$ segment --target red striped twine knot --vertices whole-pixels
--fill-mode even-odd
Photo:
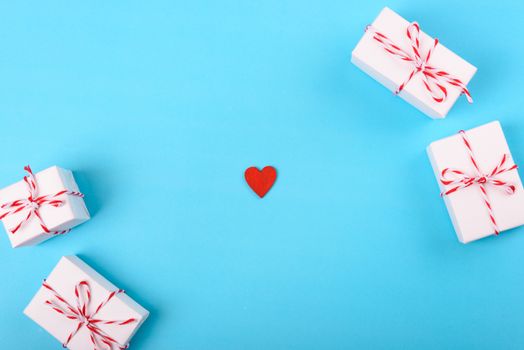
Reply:
[[[468,152],[469,158],[475,170],[475,175],[471,176],[460,170],[447,168],[442,171],[440,181],[445,186],[452,186],[451,188],[441,193],[441,196],[449,195],[459,190],[475,185],[479,186],[485,205],[487,209],[492,226],[496,235],[500,233],[497,223],[493,213],[492,206],[486,191],[486,186],[489,185],[502,189],[509,195],[515,194],[515,186],[504,181],[497,179],[498,175],[517,169],[517,165],[506,166],[508,157],[505,153],[498,164],[489,174],[485,174],[481,171],[475,158],[469,140],[467,139],[465,131],[461,130],[459,133]]]
[[[407,78],[396,90],[394,94],[399,94],[416,74],[421,74],[423,83],[426,89],[430,94],[434,101],[438,103],[444,102],[447,98],[448,92],[445,84],[447,84],[460,88],[463,95],[465,95],[469,103],[473,102],[472,98],[465,84],[459,79],[449,73],[429,64],[432,53],[439,41],[435,38],[433,44],[425,55],[421,54],[419,35],[420,37],[420,28],[417,22],[412,22],[407,26],[406,34],[410,42],[413,54],[405,51],[398,46],[384,34],[377,31],[370,25],[366,27],[366,31],[371,31],[373,34],[373,39],[377,41],[383,48],[388,53],[404,61],[409,62],[413,65],[413,69]]]
[[[90,339],[94,350],[109,350],[118,349],[123,350],[128,348],[128,345],[122,345],[99,328],[99,325],[111,325],[122,326],[137,322],[136,318],[130,318],[126,320],[103,320],[96,317],[97,313],[115,296],[125,291],[117,290],[109,293],[108,297],[97,306],[92,313],[90,313],[91,291],[88,281],[80,281],[75,287],[75,306],[71,305],[44,280],[43,286],[53,294],[54,298],[46,301],[45,304],[52,308],[56,312],[71,320],[78,321],[77,325],[69,335],[63,345],[65,349],[71,340],[83,326],[88,330]]]
[[[46,234],[51,234],[56,235],[68,233],[71,229],[59,231],[50,231],[45,224],[38,210],[43,206],[48,206],[59,207],[65,204],[65,200],[58,198],[64,195],[69,195],[83,198],[85,196],[81,193],[67,190],[63,190],[51,195],[45,195],[39,196],[39,188],[30,166],[25,166],[24,170],[28,173],[23,179],[27,186],[29,194],[27,198],[12,201],[0,205],[0,209],[5,209],[6,211],[0,215],[0,220],[1,220],[8,216],[27,210],[27,214],[14,228],[8,229],[13,235],[26,223],[34,216],[38,219],[41,227]]]

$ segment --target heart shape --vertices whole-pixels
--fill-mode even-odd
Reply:
[[[276,169],[271,166],[265,166],[261,171],[256,167],[251,167],[245,170],[245,177],[246,181],[250,187],[260,198],[264,197],[267,193],[272,187],[275,182],[277,175]]]

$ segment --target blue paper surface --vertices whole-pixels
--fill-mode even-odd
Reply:
[[[6,236],[0,235],[0,340],[4,349],[60,349],[58,342],[21,313],[60,256],[75,253],[152,312],[150,317],[131,342],[131,349],[239,350],[244,349],[520,349],[524,348],[524,227],[467,245],[458,243],[425,152],[429,142],[496,119],[500,120],[517,164],[524,164],[524,126],[521,97],[524,93],[520,77],[524,69],[521,17],[524,5],[507,0],[482,5],[475,1],[278,1],[251,2],[227,1],[16,1],[0,3],[0,126],[3,149],[0,167],[1,188],[21,179],[26,163],[38,171],[54,164],[73,170],[93,218],[70,233],[35,247],[12,250]],[[445,120],[432,121],[349,63],[350,53],[369,24],[386,4],[409,20],[417,20],[423,29],[480,69],[469,86],[475,101],[471,106],[462,97]],[[260,200],[246,185],[242,172],[250,166],[275,165],[279,179],[266,197]]]

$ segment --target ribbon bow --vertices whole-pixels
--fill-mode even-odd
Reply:
[[[63,345],[64,349],[83,326],[87,328],[94,350],[112,350],[116,347],[121,350],[127,349],[129,345],[122,345],[99,328],[99,325],[114,325],[121,326],[136,322],[136,318],[130,318],[126,320],[103,320],[96,318],[97,313],[116,295],[124,292],[123,290],[119,290],[111,292],[106,299],[97,306],[92,313],[90,313],[91,291],[90,287],[87,281],[81,281],[75,287],[76,306],[70,304],[62,297],[44,280],[43,286],[54,294],[54,299],[47,300],[45,304],[50,306],[53,310],[71,320],[79,322],[76,327],[69,335]]]
[[[500,231],[493,213],[491,203],[486,191],[486,186],[491,185],[503,189],[509,195],[515,194],[515,186],[504,181],[497,179],[498,175],[517,169],[517,164],[507,167],[506,164],[508,157],[505,153],[497,166],[488,174],[482,173],[476,161],[469,141],[466,136],[465,131],[461,130],[459,133],[468,151],[468,155],[476,173],[472,176],[460,170],[448,168],[443,169],[440,180],[444,186],[453,186],[453,187],[441,193],[441,196],[449,195],[457,191],[474,185],[478,185],[481,191],[482,197],[488,211],[489,215],[495,234],[498,235]]]
[[[39,188],[30,166],[25,166],[24,170],[28,173],[23,179],[27,186],[29,194],[28,198],[20,199],[5,203],[0,206],[1,209],[6,209],[7,211],[0,215],[0,221],[6,217],[20,212],[26,210],[29,212],[14,228],[8,229],[13,235],[27,222],[34,216],[38,219],[41,227],[46,234],[54,234],[52,235],[64,234],[70,231],[71,229],[59,231],[50,231],[45,224],[39,212],[39,208],[46,205],[56,207],[64,206],[65,200],[58,198],[64,195],[70,195],[83,198],[85,196],[81,193],[67,190],[63,190],[51,195],[45,195],[39,196]]]
[[[404,61],[409,62],[413,65],[413,70],[407,78],[396,90],[395,94],[400,93],[416,74],[421,73],[423,84],[430,94],[434,101],[438,103],[444,102],[447,98],[448,92],[445,84],[447,84],[460,88],[462,93],[466,96],[468,102],[472,103],[473,101],[468,90],[463,82],[449,73],[429,64],[432,53],[439,41],[435,38],[433,44],[429,49],[426,55],[421,54],[420,42],[419,38],[420,34],[420,28],[417,22],[412,22],[407,26],[406,34],[410,42],[412,48],[413,54],[406,52],[385,35],[375,30],[371,25],[365,29],[373,32],[373,39],[380,43],[384,50],[390,54],[399,58]]]

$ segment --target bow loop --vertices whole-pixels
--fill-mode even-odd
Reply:
[[[441,176],[440,180],[443,185],[447,186],[452,185],[457,186],[453,188],[444,193],[441,193],[441,195],[445,195],[454,192],[459,188],[463,188],[471,186],[473,183],[473,178],[466,175],[463,171],[456,169],[446,168],[441,172]]]
[[[420,34],[420,28],[417,22],[413,22],[407,27],[406,32],[406,34],[410,41],[415,57],[414,56],[414,61],[417,63],[421,63],[424,61],[423,60],[420,53],[420,42],[419,38]]]
[[[35,178],[32,171],[31,167],[28,165],[23,168],[27,172],[27,176],[26,174],[23,179],[26,184],[28,188],[29,194],[28,200],[29,200],[33,201],[38,195],[38,189]]]

